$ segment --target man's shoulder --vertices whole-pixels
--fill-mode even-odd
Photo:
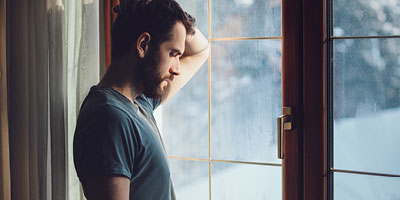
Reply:
[[[101,119],[106,120],[110,120],[110,122],[123,119],[126,120],[129,118],[130,114],[129,115],[130,110],[128,102],[125,100],[120,98],[111,92],[106,90],[94,90],[92,88],[88,95],[85,99],[81,107],[79,114],[78,121],[97,120]]]
[[[116,93],[113,89],[109,88],[98,88],[92,87],[89,93],[84,101],[82,106],[85,107],[93,107],[93,108],[105,106],[124,107],[128,102],[129,104],[129,100],[128,100],[120,94]]]
[[[75,131],[75,135],[77,139],[82,138],[91,138],[94,140],[93,138],[129,138],[134,137],[136,131],[136,127],[134,117],[129,113],[125,110],[117,105],[109,102],[105,101],[94,105],[89,105],[90,102],[83,106],[80,112],[78,117]]]

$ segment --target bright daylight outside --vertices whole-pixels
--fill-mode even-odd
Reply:
[[[333,133],[333,165],[335,169],[348,170],[400,176],[400,159],[399,152],[400,132],[397,126],[400,118],[400,38],[352,39],[344,39],[339,37],[350,36],[387,36],[400,35],[400,1],[394,0],[333,0],[333,36],[338,38],[333,40],[333,118],[334,122]],[[334,199],[343,200],[352,199],[375,200],[382,199],[389,200],[400,199],[400,177],[375,176],[343,173],[336,172],[334,176]]]
[[[276,117],[280,115],[281,105],[281,0],[197,0],[185,1],[181,0],[182,6],[196,17],[199,29],[211,39],[211,56],[209,61],[186,87],[160,110],[162,118],[158,123],[161,127],[164,136],[177,195],[178,199],[259,199],[278,200],[282,198],[281,179],[281,161],[276,158]],[[347,39],[339,37],[368,36],[383,36],[400,35],[400,1],[392,0],[333,0],[333,47],[332,51],[333,119],[333,169],[400,175],[400,162],[399,151],[400,133],[396,126],[400,116],[400,38]],[[353,199],[375,200],[380,199],[400,199],[400,178],[334,172],[334,199],[342,200]],[[243,39],[250,36],[256,39]]]
[[[157,122],[162,128],[165,145],[170,158],[170,166],[177,198],[182,199],[248,199],[281,199],[281,161],[277,159],[276,144],[276,118],[281,113],[281,0],[220,0],[216,1],[198,0],[180,1],[187,11],[196,17],[199,29],[211,38],[211,55],[209,60],[189,84],[184,88],[162,108],[162,121]],[[255,37],[256,39],[243,39],[247,37]],[[242,162],[253,162],[256,164],[248,164]]]

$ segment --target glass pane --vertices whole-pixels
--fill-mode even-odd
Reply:
[[[400,150],[399,142],[400,140],[400,133],[397,126],[400,118],[400,39],[361,39],[359,40],[335,40],[334,45],[333,73],[334,101],[334,162],[335,168],[384,173],[389,173],[400,174],[400,156],[397,155]]]
[[[334,36],[354,36],[385,35],[400,35],[400,1],[392,0],[333,0],[334,10],[334,24],[333,22],[334,30]]]
[[[212,11],[212,34],[211,32],[213,38],[239,37],[252,37],[281,36],[281,0],[219,0],[217,1],[211,1]]]
[[[207,61],[200,70],[186,86],[166,103],[163,107],[162,127],[164,140],[166,149],[169,156],[180,156],[200,158],[208,158],[208,78]]]
[[[343,200],[393,200],[400,199],[400,178],[395,178],[375,176],[359,175],[354,174],[334,173],[334,199]]]
[[[253,200],[277,200],[282,199],[282,188],[281,167],[254,165],[240,164],[222,163],[212,163],[212,171],[211,183],[212,199],[223,200],[223,199],[230,200],[242,200],[246,199]]]
[[[170,159],[169,161],[174,188],[177,199],[205,200],[209,200],[209,183],[208,162]]]
[[[246,40],[244,41],[220,41],[212,43],[212,81],[211,138],[211,148],[212,158],[217,159],[221,159],[280,163],[281,161],[277,159],[276,144],[276,117],[280,115],[281,109],[281,40]]]
[[[208,11],[207,13],[208,5],[208,0],[177,0],[177,2],[181,5],[183,9],[191,15],[196,18],[196,25],[199,30],[207,37],[208,33]]]

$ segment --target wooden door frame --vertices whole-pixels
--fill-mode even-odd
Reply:
[[[304,193],[304,200],[321,200],[326,199],[325,190],[325,170],[325,155],[326,117],[325,113],[326,103],[326,80],[325,76],[326,72],[325,61],[325,36],[325,0],[303,0],[303,109],[304,113],[303,118],[303,153],[303,171],[304,183],[303,187]]]
[[[324,19],[324,4],[325,0],[306,0],[298,1],[282,0],[282,106],[294,107],[294,129],[290,131],[285,131],[284,136],[285,137],[283,167],[283,200],[320,200],[325,199],[325,144],[325,75],[324,52]]]
[[[288,107],[292,107],[293,111],[293,130],[284,132],[284,142],[283,147],[284,157],[282,161],[282,184],[283,200],[300,200],[302,196],[303,174],[302,154],[303,150],[302,145],[303,124],[302,119],[303,112],[302,103],[302,67],[303,69],[302,57],[302,1],[282,0],[282,106]]]

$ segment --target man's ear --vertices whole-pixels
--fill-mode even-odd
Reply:
[[[144,32],[139,36],[136,44],[136,48],[138,53],[139,58],[144,58],[149,48],[149,46],[151,38],[150,34],[148,32]]]

